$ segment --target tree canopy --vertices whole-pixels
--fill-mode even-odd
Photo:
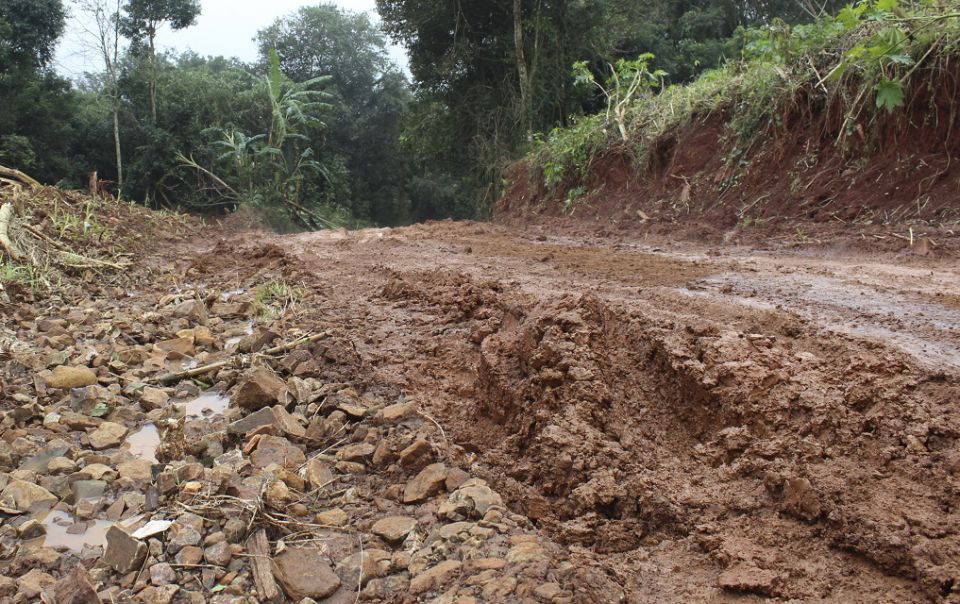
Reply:
[[[48,68],[67,15],[61,0],[0,0],[0,161],[27,168],[44,180],[82,183],[88,170],[118,182],[122,166],[122,195],[154,205],[171,205],[216,212],[248,205],[277,209],[278,220],[313,227],[325,221],[349,224],[396,224],[432,218],[480,216],[500,192],[502,168],[556,127],[569,125],[582,115],[607,110],[610,98],[602,84],[620,67],[628,78],[642,71],[653,78],[617,102],[630,102],[635,94],[655,94],[658,86],[691,80],[704,70],[738,58],[747,41],[744,28],[812,20],[821,0],[500,0],[489,2],[452,2],[448,0],[377,0],[382,23],[328,3],[303,8],[263,26],[256,37],[260,59],[250,64],[225,58],[158,52],[155,42],[165,26],[178,30],[195,24],[202,4],[197,0],[109,0],[99,15],[122,43],[105,47],[105,70],[71,84]],[[391,38],[408,50],[410,77],[390,61],[387,50]],[[576,85],[579,77],[602,85],[590,87]],[[290,126],[284,136],[276,137],[278,125]],[[828,0],[825,8],[836,9],[840,2]]]

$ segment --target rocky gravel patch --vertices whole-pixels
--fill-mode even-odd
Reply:
[[[323,327],[305,316],[291,329],[291,313],[264,309],[254,285],[238,290],[195,289],[176,294],[109,291],[111,298],[86,298],[80,288],[69,303],[20,304],[11,319],[20,354],[3,360],[0,466],[0,574],[0,597],[5,602],[109,603],[374,602],[569,602],[574,594],[563,586],[572,569],[554,545],[539,538],[525,517],[509,513],[500,496],[470,471],[471,457],[447,442],[439,425],[423,416],[421,403],[369,383],[344,341],[320,338],[276,356],[261,352],[311,334],[303,326]],[[161,377],[219,363],[211,372],[167,383]]]

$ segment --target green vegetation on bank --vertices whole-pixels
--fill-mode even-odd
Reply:
[[[814,23],[791,26],[779,20],[765,27],[740,30],[735,37],[741,58],[706,72],[688,84],[666,85],[661,74],[647,71],[648,56],[641,65],[620,62],[602,84],[583,74],[580,64],[575,68],[576,81],[603,89],[609,105],[608,111],[582,117],[569,127],[555,129],[541,140],[530,161],[548,188],[578,187],[588,175],[595,159],[611,150],[633,158],[638,173],[647,168],[658,141],[694,121],[722,115],[728,162],[740,162],[766,133],[783,128],[782,118],[792,110],[811,115],[829,106],[842,111],[842,124],[835,143],[844,148],[853,134],[868,136],[875,128],[881,115],[901,110],[912,93],[911,86],[932,85],[929,80],[913,81],[917,72],[929,74],[949,70],[960,55],[960,2],[869,0],[842,8],[835,16],[825,15]],[[631,83],[642,77],[645,83],[631,93]],[[863,152],[868,155],[872,145],[869,140]],[[618,108],[628,94],[627,104]]]

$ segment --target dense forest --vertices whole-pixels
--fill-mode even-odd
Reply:
[[[21,169],[46,182],[80,187],[94,169],[122,197],[157,207],[219,213],[246,205],[261,210],[278,227],[319,228],[332,225],[401,224],[430,218],[483,216],[501,191],[503,166],[534,148],[541,136],[607,106],[602,87],[581,86],[585,74],[601,81],[610,75],[610,67],[642,59],[661,86],[691,81],[704,71],[741,58],[752,27],[810,21],[841,3],[786,0],[729,1],[725,0],[523,0],[462,3],[448,0],[377,0],[382,23],[327,3],[305,8],[263,27],[256,38],[260,60],[247,64],[231,58],[159,51],[156,38],[162,27],[191,28],[204,7],[196,0],[0,0],[0,163]],[[68,18],[81,17],[94,24],[87,41],[97,48],[102,68],[77,81],[66,80],[50,64]],[[409,75],[388,59],[387,46],[391,38],[409,51]]]

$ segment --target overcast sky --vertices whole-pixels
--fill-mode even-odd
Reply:
[[[202,55],[237,57],[246,62],[256,59],[257,49],[253,39],[258,30],[272,23],[275,19],[289,14],[301,7],[320,4],[320,0],[201,0],[202,13],[195,26],[175,33],[166,28],[158,36],[158,45],[161,49],[192,50]],[[66,1],[71,11],[66,34],[59,47],[56,61],[57,71],[69,77],[79,77],[86,71],[94,71],[101,68],[97,54],[88,49],[88,35],[71,2]],[[375,4],[375,0],[334,0],[335,4],[356,12],[368,12],[373,19],[378,20]],[[394,47],[390,50],[394,61],[405,68],[407,63],[402,48]]]

